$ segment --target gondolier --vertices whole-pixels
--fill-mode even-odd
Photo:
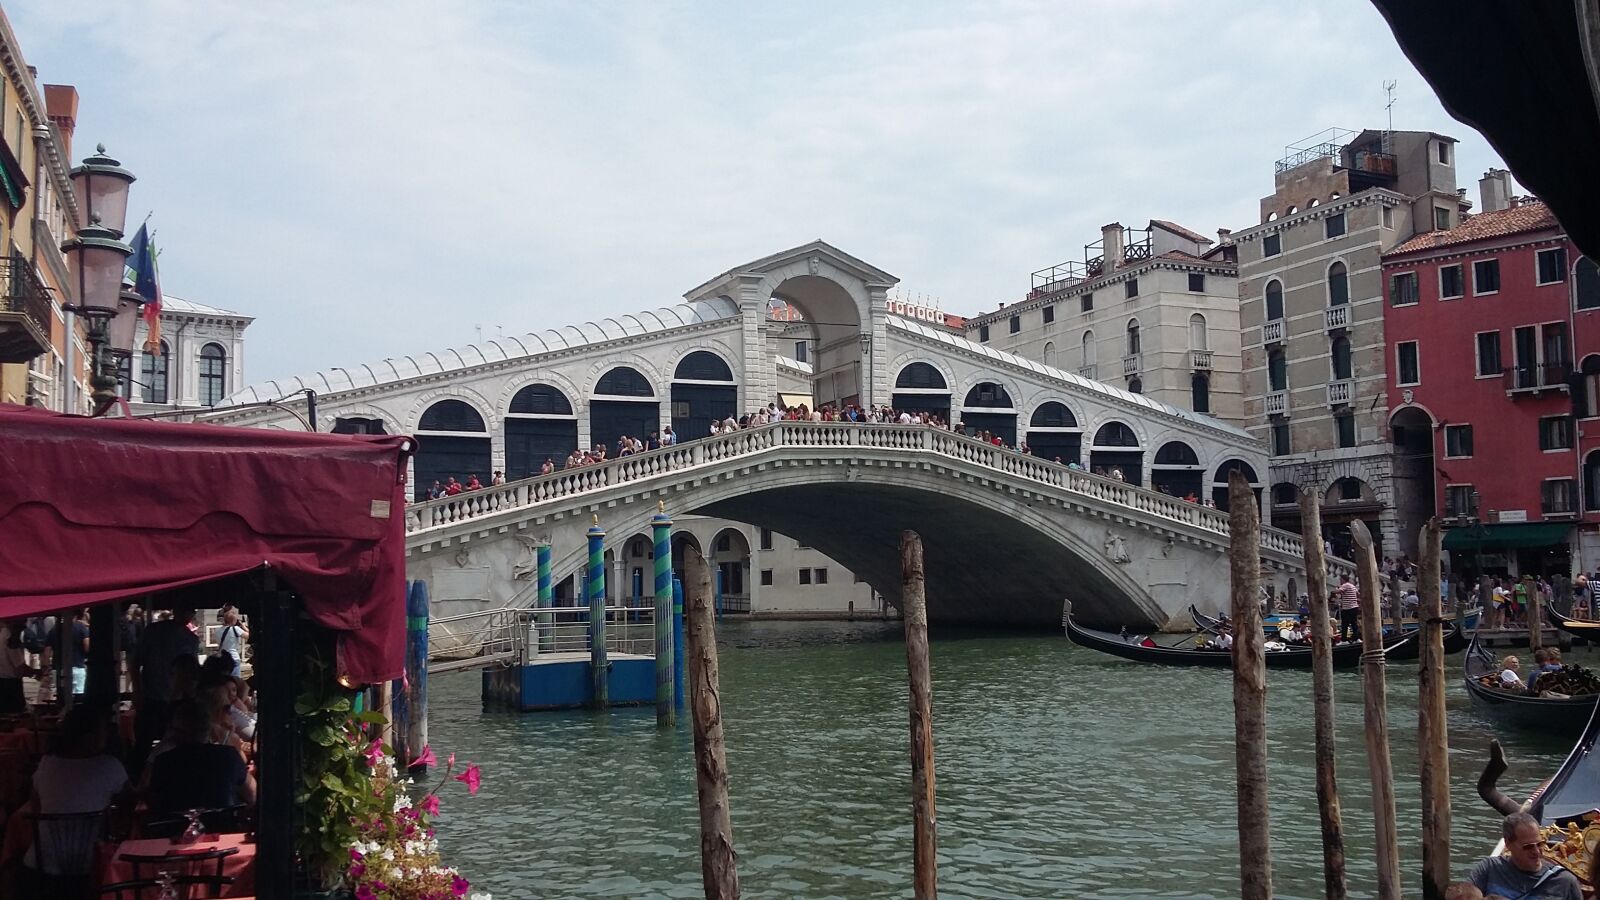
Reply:
[[[1360,612],[1359,591],[1347,573],[1341,578],[1341,582],[1337,590],[1340,620],[1340,642],[1347,642],[1360,638],[1358,629]]]

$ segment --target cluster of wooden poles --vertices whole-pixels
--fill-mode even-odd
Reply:
[[[691,544],[684,548],[684,568],[688,598],[685,609],[688,674],[700,824],[701,869],[704,892],[708,900],[732,900],[740,895],[728,800],[728,775],[722,719],[711,571],[699,550]],[[910,720],[914,837],[914,896],[919,900],[936,898],[936,823],[930,675],[922,543],[915,531],[902,533],[900,549],[904,582],[903,612],[910,690]]]
[[[1266,762],[1266,694],[1264,636],[1260,598],[1259,513],[1250,484],[1236,472],[1229,482],[1231,542],[1231,612],[1235,627],[1233,690],[1237,736],[1238,823],[1240,839],[1241,895],[1245,900],[1268,900],[1273,896]],[[1422,897],[1439,900],[1450,882],[1450,812],[1440,560],[1441,530],[1432,518],[1422,527],[1418,573],[1420,664],[1418,719],[1422,821]],[[1385,900],[1402,896],[1393,774],[1389,748],[1379,574],[1372,537],[1362,522],[1350,524],[1356,551],[1356,579],[1359,585],[1366,754],[1371,778],[1377,869],[1376,897]],[[1337,900],[1349,897],[1342,819],[1336,779],[1331,623],[1325,609],[1328,592],[1318,494],[1308,490],[1300,496],[1304,556],[1312,624],[1315,750],[1326,897]]]

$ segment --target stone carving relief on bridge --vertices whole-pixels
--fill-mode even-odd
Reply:
[[[548,541],[548,538],[538,538],[521,534],[514,535],[518,548],[519,557],[513,564],[513,580],[533,580],[537,575],[537,548]]]
[[[1105,556],[1112,562],[1118,564],[1129,564],[1132,560],[1131,555],[1128,550],[1125,539],[1108,528],[1103,546]]]

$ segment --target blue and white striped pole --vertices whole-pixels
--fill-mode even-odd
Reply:
[[[539,652],[551,652],[555,649],[554,634],[554,613],[549,611],[553,605],[553,589],[551,569],[552,553],[551,544],[547,541],[538,545],[536,549],[537,579],[537,608],[542,611],[538,615],[539,631],[538,648]]]
[[[652,520],[654,545],[655,659],[656,689],[656,710],[658,726],[675,726],[675,697],[673,637],[673,585],[671,539],[672,520],[664,513],[664,503],[658,502],[658,513]]]
[[[683,707],[686,695],[685,668],[684,594],[681,580],[675,576],[672,580],[673,674],[675,689],[675,707],[679,709]]]
[[[589,632],[591,655],[592,701],[596,708],[608,707],[608,667],[606,645],[605,573],[603,543],[606,533],[600,526],[596,515],[592,526],[587,532],[589,556],[588,568]]]

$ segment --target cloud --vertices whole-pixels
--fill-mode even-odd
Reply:
[[[1479,137],[1446,117],[1369,6],[1147,3],[691,4],[316,3],[218,4],[180,0],[105,5],[63,0],[11,13],[26,55],[46,81],[75,83],[82,94],[77,153],[101,139],[138,175],[132,209],[155,211],[168,291],[253,315],[247,366],[251,381],[466,342],[499,327],[513,333],[666,304],[715,272],[819,236],[900,276],[908,290],[940,298],[951,312],[971,312],[1023,294],[1031,271],[1077,255],[1106,222],[1172,218],[1200,231],[1251,224],[1283,145],[1331,125],[1360,128],[1384,122],[1383,80],[1399,80],[1396,125],[1460,136],[1463,186],[1495,160]]]

